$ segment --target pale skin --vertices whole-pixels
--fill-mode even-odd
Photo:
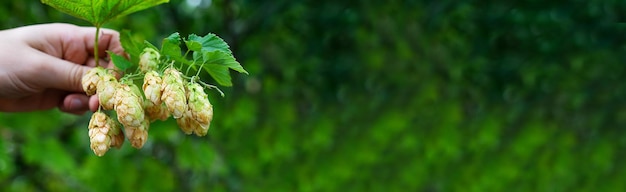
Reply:
[[[89,110],[96,111],[99,104],[96,96],[87,97],[82,88],[81,81],[83,74],[95,66],[95,59],[93,55],[96,28],[90,27],[83,27],[67,24],[40,24],[0,31],[0,111],[7,112],[20,112],[52,109],[58,107],[61,111],[74,114],[82,114]],[[99,63],[105,67],[113,65],[104,58],[108,58],[106,51],[111,51],[122,56],[124,52],[119,40],[119,33],[113,30],[103,29],[100,31],[99,46]]]

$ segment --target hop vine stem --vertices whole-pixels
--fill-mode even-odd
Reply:
[[[211,89],[215,89],[220,93],[221,97],[223,97],[226,95],[216,86],[205,83],[201,81],[198,81],[200,84],[206,87]]]
[[[220,93],[221,97],[223,97],[225,96],[224,92],[217,87],[217,86],[209,84],[204,82],[197,76],[187,77],[189,76],[183,75],[182,78],[189,80],[191,82],[196,82],[200,84],[200,85],[210,89],[215,89]]]
[[[94,57],[96,65],[96,66],[100,66],[99,61],[99,42],[100,30],[100,26],[96,26],[96,33],[94,45]]]

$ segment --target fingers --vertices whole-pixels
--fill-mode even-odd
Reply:
[[[59,106],[58,106],[61,111],[68,113],[79,115],[84,114],[88,109],[89,111],[89,97],[83,94],[73,93],[75,94],[70,94],[66,96]]]
[[[8,58],[23,58],[14,63],[25,63],[29,65],[15,65],[13,68],[20,72],[15,76],[27,87],[33,89],[27,94],[36,94],[29,97],[24,97],[5,102],[0,101],[1,106],[11,111],[46,109],[57,107],[66,112],[76,114],[80,114],[88,110],[96,111],[98,107],[97,97],[89,97],[83,94],[81,82],[83,75],[90,69],[95,66],[95,61],[99,60],[101,66],[106,67],[110,65],[108,58],[107,50],[120,55],[125,55],[119,39],[119,32],[108,29],[102,29],[98,35],[98,58],[94,58],[94,51],[96,35],[96,29],[92,27],[82,27],[66,24],[45,24],[18,28],[5,31],[16,41],[11,45],[14,50],[17,46],[23,46],[15,53]],[[63,95],[57,94],[52,95],[38,92],[45,90],[52,90],[65,93]],[[67,96],[67,92],[73,93]]]
[[[84,92],[81,85],[82,77],[91,67],[79,65],[44,54],[42,54],[35,70],[38,70],[39,77],[32,77],[31,80],[36,81],[32,84],[38,85],[43,88],[53,88],[70,92]]]
[[[120,55],[124,55],[125,53],[120,41],[120,37],[119,32],[109,29],[101,29],[101,34],[102,32],[101,38],[98,43],[103,45],[99,45],[99,49],[104,50],[108,50],[116,54]]]
[[[107,54],[106,51],[110,51],[116,54],[120,55],[124,55],[124,50],[121,45],[118,32],[110,29],[101,29],[99,36],[98,43],[98,53],[100,58],[107,58]],[[83,43],[86,45],[86,49],[88,53],[94,53],[95,49],[95,28],[91,27],[83,27],[82,29],[86,35],[83,35],[84,39]]]
[[[109,61],[104,59],[100,59],[99,61],[99,65],[104,68],[112,68],[113,66]],[[91,58],[90,59],[89,58],[85,64],[85,65],[91,67],[95,67],[96,65],[95,59]]]
[[[63,99],[63,97],[66,93],[63,91],[50,89],[46,90],[40,94],[33,95],[25,97],[10,99],[12,98],[0,98],[0,111],[13,112],[20,112],[38,110],[44,110],[51,109],[57,106],[59,102]]]
[[[81,27],[69,24],[43,24],[41,25],[35,25],[21,28],[15,33],[22,34],[29,34],[25,40],[30,46],[40,51],[52,56],[69,61],[73,63],[84,65],[91,59],[93,59],[94,55],[96,35],[96,27]],[[101,29],[98,35],[98,58],[103,59],[109,58],[106,52],[107,50],[120,55],[124,55],[124,50],[121,45],[118,32],[110,29]],[[45,30],[45,34],[40,32]]]
[[[57,34],[57,41],[52,40],[54,36],[47,35],[47,39],[51,46],[43,46],[48,49],[39,49],[48,55],[41,55],[41,60],[39,65],[45,73],[41,75],[43,87],[48,87],[55,88],[72,92],[82,92],[81,80],[84,73],[92,67],[96,67],[95,63],[96,59],[91,56],[94,50],[95,32],[95,28],[91,27],[79,27],[71,25],[61,24],[52,24],[49,28],[54,28]],[[125,53],[119,41],[119,33],[113,30],[107,29],[101,29],[99,43],[99,65],[104,67],[111,68],[108,60],[104,51],[109,50],[117,54]],[[50,53],[62,50],[61,55]],[[57,47],[56,50],[49,47]],[[55,44],[54,42],[61,42]]]
[[[89,109],[93,112],[97,111],[99,106],[99,100],[97,96],[91,96],[89,100],[88,106],[89,104]]]

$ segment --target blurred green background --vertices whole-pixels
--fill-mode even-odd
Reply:
[[[215,115],[208,137],[185,136],[171,121],[153,123],[148,142],[142,150],[134,150],[127,141],[121,150],[111,150],[103,157],[97,157],[90,151],[87,133],[88,114],[77,116],[62,114],[57,110],[27,113],[0,113],[0,189],[6,191],[392,191],[626,191],[626,58],[626,1],[609,0],[597,1],[437,1],[401,0],[381,1],[284,0],[268,1],[231,0],[173,0],[168,4],[136,13],[106,26],[117,30],[130,29],[137,39],[160,44],[160,40],[173,32],[204,34],[212,32],[224,38],[231,46],[237,59],[250,72],[248,76],[232,72],[235,87],[225,88],[226,98],[210,91],[210,97],[215,109]],[[0,26],[4,29],[39,23],[62,22],[89,25],[33,0],[0,2]]]

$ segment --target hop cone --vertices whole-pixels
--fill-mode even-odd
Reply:
[[[101,112],[95,112],[92,116],[88,128],[89,128],[90,146],[94,153],[98,156],[102,156],[109,150],[111,143],[111,138],[108,132],[112,132],[111,127],[109,123],[109,117],[105,114]]]
[[[145,74],[144,78],[143,89],[145,96],[153,103],[157,105],[161,105],[162,85],[162,79],[160,75],[155,71],[150,71]]]
[[[159,60],[160,56],[159,52],[153,48],[148,47],[144,49],[140,56],[139,67],[141,71],[145,73],[146,72],[156,70],[158,67]]]
[[[105,69],[104,69],[100,67],[96,67],[91,69],[82,77],[82,82],[83,90],[85,91],[87,95],[94,95],[96,92],[98,83],[99,83],[102,77],[106,73]]]
[[[161,100],[165,103],[168,110],[172,115],[176,119],[181,118],[188,109],[186,97],[184,89],[183,81],[180,72],[173,68],[169,68],[165,70],[162,83],[162,87],[163,91],[162,93]]]
[[[144,109],[146,113],[146,114],[151,121],[157,120],[158,119],[164,121],[170,116],[169,112],[166,107],[163,103],[156,105],[150,101],[145,101],[144,104]]]
[[[100,103],[101,106],[106,110],[111,110],[113,109],[116,102],[114,98],[115,93],[118,88],[119,90],[119,84],[116,78],[111,74],[106,73],[108,74],[103,75],[101,80],[98,84],[97,89],[97,93]]]
[[[183,117],[176,119],[177,123],[179,127],[185,134],[189,135],[193,133],[197,126],[198,127],[199,126],[198,122],[194,120],[192,116],[190,111],[187,111]]]
[[[111,139],[111,141],[110,146],[118,149],[121,148],[121,147],[124,142],[124,135],[122,131],[118,122],[111,118],[108,118],[108,125],[110,126],[111,130],[108,132]]]
[[[198,136],[205,136],[208,132],[209,127],[210,125],[210,121],[208,124],[204,124],[204,125],[196,121],[195,122],[197,123],[194,130],[194,134]]]
[[[199,124],[194,131],[195,135],[201,136],[206,135],[212,119],[213,115],[213,108],[208,99],[208,95],[204,91],[202,86],[197,83],[189,82],[187,85],[187,95],[189,110],[192,118]]]
[[[141,96],[136,94],[137,91],[133,88],[137,86],[126,84],[125,83],[120,85],[120,87],[115,93],[115,99],[116,103],[114,107],[118,117],[118,121],[125,127],[140,127],[145,118],[145,115],[143,109],[143,104],[142,99],[140,99]]]
[[[148,133],[150,122],[147,118],[144,118],[139,126],[125,126],[125,129],[126,135],[130,142],[132,147],[139,149],[142,148],[146,141],[147,141]]]

